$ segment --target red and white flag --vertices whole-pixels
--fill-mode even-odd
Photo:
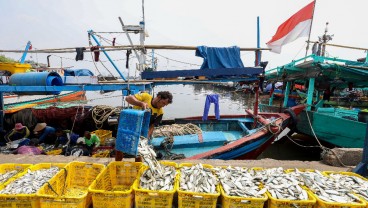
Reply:
[[[270,41],[266,43],[271,50],[271,52],[280,53],[282,46],[287,44],[295,40],[300,37],[308,37],[309,35],[313,17],[313,13],[315,1],[314,1],[309,4],[300,10],[279,26],[276,33]]]

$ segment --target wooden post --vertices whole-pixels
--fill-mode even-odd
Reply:
[[[310,78],[309,80],[309,84],[307,98],[307,110],[310,111],[311,109],[312,103],[313,105],[313,96],[314,88],[315,78]]]
[[[3,92],[0,92],[0,131],[3,131],[4,129],[4,113],[5,115],[4,110],[4,103]]]
[[[283,107],[287,107],[287,104],[289,97],[290,90],[291,86],[291,82],[289,81],[288,80],[284,94],[284,96]]]

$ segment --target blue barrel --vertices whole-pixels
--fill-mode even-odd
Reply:
[[[30,72],[28,73],[17,73],[10,76],[9,81],[9,85],[14,86],[62,86],[63,82],[61,77],[58,73],[54,72]],[[60,94],[60,91],[51,91],[47,92],[38,91],[34,92],[13,92],[17,94],[28,95],[56,95]]]

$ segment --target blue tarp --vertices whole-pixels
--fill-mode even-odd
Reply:
[[[206,69],[227,68],[244,68],[244,66],[241,60],[240,55],[240,48],[235,46],[231,47],[222,47],[220,48],[216,47],[198,46],[195,55],[204,58],[203,63],[201,67],[201,69]]]
[[[64,72],[64,76],[94,76],[94,74],[88,69],[65,69]]]

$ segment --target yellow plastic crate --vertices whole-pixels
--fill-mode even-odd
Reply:
[[[327,202],[322,200],[310,190],[307,190],[312,196],[316,198],[317,202],[316,201],[316,206],[313,207],[318,208],[364,208],[367,206],[365,202],[361,200],[359,202],[353,203],[343,203],[331,202]]]
[[[218,192],[214,194],[210,193],[201,193],[185,191],[180,190],[179,186],[180,176],[181,175],[180,168],[185,167],[190,167],[195,165],[197,164],[187,163],[181,163],[179,166],[179,172],[177,177],[178,187],[177,186],[178,194],[178,207],[181,208],[215,208],[217,203],[217,200],[220,195],[220,189],[218,184],[215,191]],[[202,164],[204,168],[207,168],[212,169],[213,167],[212,165],[204,164]]]
[[[358,174],[351,172],[343,172],[327,171],[323,171],[322,173],[328,176],[331,174],[339,174],[343,175],[354,176],[359,178],[367,182],[368,182],[368,179]],[[357,195],[361,198],[364,203],[366,203],[367,208],[368,208],[368,201],[362,197],[358,194],[355,195]]]
[[[221,203],[223,208],[263,208],[265,203],[268,199],[267,195],[265,193],[263,198],[249,198],[233,196],[230,196],[226,194],[221,185],[220,184],[221,198]]]
[[[0,164],[0,174],[4,174],[11,171],[15,170],[19,172],[12,177],[15,177],[25,169],[31,166],[33,164],[17,164],[11,163],[8,163],[4,164]],[[3,183],[4,184],[8,181],[5,181],[1,183],[0,182],[0,187]],[[7,179],[9,180],[11,178]]]
[[[0,63],[0,70],[6,70],[12,73],[12,74],[17,73],[25,73],[27,70],[32,68],[33,67],[29,64],[13,63]]]
[[[40,208],[84,208],[89,207],[92,202],[91,196],[88,192],[88,188],[91,184],[101,172],[104,168],[104,165],[100,164],[94,164],[82,162],[71,162],[54,177],[49,181],[49,186],[44,186],[36,193],[39,198],[40,202]]]
[[[62,153],[62,149],[54,149],[56,150],[51,150],[45,153],[48,155],[60,155]]]
[[[37,196],[37,192],[33,194],[0,194],[0,208],[39,208],[40,206],[40,202],[38,197]],[[25,169],[15,177],[13,177],[10,179],[0,187],[0,190],[4,189],[10,183],[26,174],[28,170],[34,171],[42,169],[48,169],[55,166],[61,168],[63,168],[67,165],[64,163],[42,163],[34,165],[33,165]],[[54,177],[49,180],[50,181],[57,175],[61,172],[59,171]],[[46,187],[46,184],[42,185]]]
[[[93,208],[131,208],[134,203],[134,194],[132,186],[137,177],[139,171],[142,166],[142,162],[111,162],[102,172],[96,179],[89,188],[89,192],[92,193]]]
[[[161,208],[172,208],[173,206],[173,198],[176,191],[177,190],[178,182],[179,181],[175,180],[173,190],[169,191],[156,191],[144,189],[140,189],[139,186],[139,180],[140,176],[149,168],[147,166],[143,166],[140,170],[136,180],[135,181],[133,185],[133,189],[135,193],[135,208],[146,208],[150,207]],[[167,166],[171,166],[177,168],[178,166],[177,164],[173,162],[169,162],[161,161],[160,163]]]
[[[105,140],[111,138],[112,138],[112,131],[108,130],[104,130],[101,129],[91,132],[91,134],[94,134],[98,136],[100,140],[100,142],[103,146],[105,144]]]
[[[279,199],[275,198],[267,191],[266,193],[268,197],[268,208],[293,208],[297,207],[302,208],[312,208],[314,207],[316,203],[316,199],[313,194],[312,194],[306,189],[308,196],[308,200],[295,200]]]

